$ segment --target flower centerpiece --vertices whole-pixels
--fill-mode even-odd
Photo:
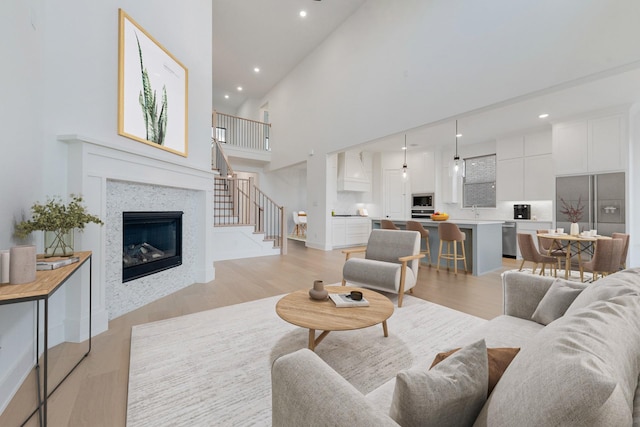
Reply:
[[[82,204],[83,198],[78,195],[71,194],[71,201],[65,205],[59,197],[48,198],[47,203],[43,204],[36,202],[31,208],[32,216],[30,220],[23,221],[16,225],[15,233],[16,237],[25,238],[33,231],[40,230],[45,231],[45,257],[58,256],[73,256],[73,233],[75,229],[82,231],[87,223],[104,224],[99,218],[87,212],[86,207]]]
[[[579,227],[578,223],[582,220],[584,208],[584,206],[581,201],[581,197],[579,195],[575,208],[571,203],[567,203],[563,198],[560,199],[562,206],[560,213],[566,216],[571,223],[571,227],[570,232],[571,235],[579,235]]]

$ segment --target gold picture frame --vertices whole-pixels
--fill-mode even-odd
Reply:
[[[186,157],[188,153],[188,69],[125,12],[119,8],[119,49],[118,72],[118,134],[137,141]]]

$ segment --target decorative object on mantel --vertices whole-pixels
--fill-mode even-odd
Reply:
[[[41,230],[45,232],[45,257],[58,256],[73,256],[73,233],[75,229],[82,231],[87,223],[104,224],[99,218],[86,212],[86,208],[82,203],[83,197],[71,194],[71,201],[66,206],[59,197],[49,198],[46,204],[35,203],[31,208],[32,214],[32,219],[24,221],[16,225],[16,236],[24,238],[34,231]]]
[[[80,258],[78,257],[52,257],[48,258],[38,258],[36,264],[36,270],[52,270],[56,269],[75,263],[79,262]]]
[[[583,216],[584,206],[581,201],[581,197],[579,195],[575,208],[572,203],[567,203],[562,197],[560,200],[562,204],[562,209],[559,211],[568,218],[567,219],[571,222],[570,231],[570,235],[579,235],[579,223],[582,219]]]
[[[120,8],[119,13],[119,39],[118,134],[166,150],[187,157],[188,101],[187,95],[188,71],[179,61],[127,14]]]
[[[9,271],[10,269],[10,250],[2,250],[0,253],[0,284],[9,283],[10,279]]]
[[[315,279],[313,288],[309,290],[309,294],[312,299],[319,300],[326,300],[328,297],[328,291],[324,288],[324,284],[322,280],[316,280]]]
[[[13,285],[28,283],[32,282],[36,280],[36,250],[35,245],[23,245],[10,248],[10,263],[9,272],[10,278],[9,282]]]

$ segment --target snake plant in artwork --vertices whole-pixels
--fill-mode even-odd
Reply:
[[[156,91],[152,89],[148,73],[143,64],[143,57],[142,52],[137,34],[136,33],[140,62],[143,88],[140,92],[139,97],[139,102],[141,106],[146,129],[146,139],[160,145],[164,145],[164,140],[166,135],[167,117],[167,99],[166,86],[163,85],[162,92],[162,103],[159,114],[157,102]]]

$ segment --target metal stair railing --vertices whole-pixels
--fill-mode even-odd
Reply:
[[[287,254],[287,241],[285,235],[286,228],[284,207],[277,204],[261,190],[255,186],[253,178],[248,179],[233,177],[220,176],[215,178],[214,195],[214,225],[221,226],[248,225],[254,227],[255,232],[264,234],[266,240],[274,241],[274,246],[280,248],[280,254]]]

